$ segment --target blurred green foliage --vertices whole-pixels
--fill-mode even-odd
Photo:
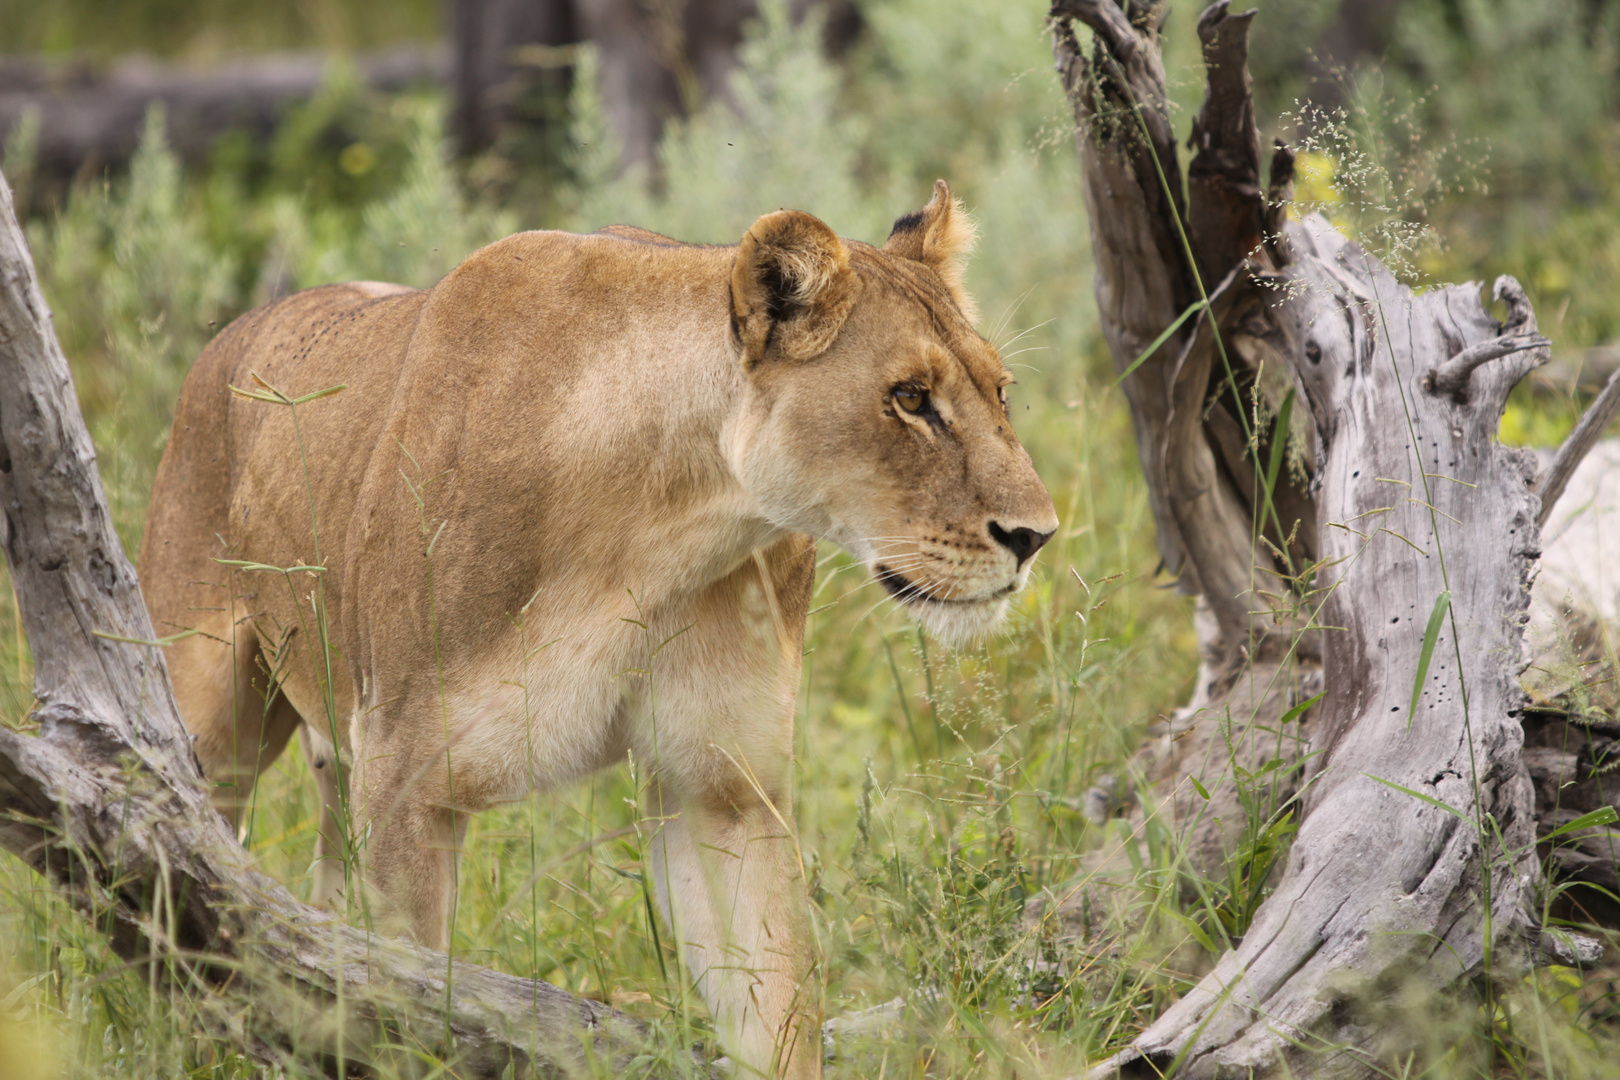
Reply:
[[[1609,0],[1414,0],[1370,6],[1390,11],[1385,49],[1332,72],[1306,74],[1341,4],[1314,0],[1261,0],[1254,38],[1258,116],[1266,132],[1297,140],[1297,129],[1272,117],[1298,118],[1305,98],[1329,99],[1339,124],[1399,182],[1365,200],[1410,221],[1430,225],[1433,244],[1420,260],[1423,281],[1484,280],[1509,272],[1522,280],[1559,350],[1574,350],[1620,338],[1620,128],[1620,7]]]
[[[272,0],[260,3],[221,0],[0,0],[0,53],[39,53],[107,59],[135,51],[176,59],[208,61],[246,52],[306,49],[368,49],[407,40],[430,40],[440,35],[442,4],[437,0]]]
[[[841,66],[820,54],[814,27],[794,27],[774,0],[744,50],[730,105],[715,102],[667,132],[656,176],[621,174],[583,50],[560,167],[540,182],[485,183],[502,161],[453,162],[444,141],[444,103],[433,95],[376,96],[342,68],[264,144],[229,137],[190,175],[168,154],[155,116],[129,174],[79,185],[60,210],[29,222],[29,236],[95,438],[118,529],[133,550],[180,380],[214,330],[245,309],[296,288],[357,277],[430,285],[473,248],[522,226],[588,229],[626,221],[694,241],[734,243],[757,214],[788,205],[817,213],[845,235],[876,242],[944,176],[979,220],[981,243],[967,270],[987,335],[1017,374],[1012,413],[1065,522],[1003,636],[980,647],[944,655],[891,610],[844,555],[823,550],[799,704],[797,812],[828,971],[829,1016],[908,995],[913,1008],[874,1053],[837,1062],[835,1076],[1066,1076],[1129,1039],[1213,960],[1184,906],[1176,823],[1157,818],[1129,843],[1138,874],[1116,904],[1086,910],[1080,946],[1023,917],[1026,902],[1066,895],[1079,859],[1111,834],[1080,813],[1088,787],[1124,769],[1147,724],[1185,701],[1198,664],[1186,600],[1155,586],[1155,547],[1127,415],[1096,327],[1086,226],[1068,108],[1052,76],[1042,0],[865,0],[869,32]],[[1314,147],[1301,195],[1409,262],[1413,281],[1519,274],[1562,351],[1620,335],[1620,182],[1608,5],[1573,1],[1407,0],[1393,23],[1387,61],[1345,72],[1343,110],[1300,131],[1301,53],[1331,19],[1326,0],[1261,0],[1255,60],[1263,125]],[[692,1004],[675,955],[646,922],[638,842],[589,843],[637,821],[635,778],[619,769],[572,789],[482,814],[471,827],[455,947],[461,956],[621,1002],[690,1041]],[[0,1059],[23,1039],[53,1046],[73,1076],[247,1076],[253,1065],[200,1032],[186,989],[156,994],[19,863],[0,863],[0,999],[11,971],[20,996],[0,1012]],[[310,45],[354,48],[434,32],[438,4],[65,2],[51,7],[0,0],[7,47],[110,54],[133,46],[179,56]],[[1609,1076],[1617,1045],[1612,984],[1557,972],[1505,988],[1491,1004],[1401,992],[1390,1003],[1423,1037],[1405,1076]],[[301,890],[312,858],[315,800],[295,750],[267,775],[246,843],[269,871]],[[26,649],[0,589],[0,718],[19,725],[32,705]],[[1201,88],[1190,9],[1172,12],[1165,52],[1183,131]],[[1556,439],[1571,402],[1518,395],[1503,430],[1515,442]]]

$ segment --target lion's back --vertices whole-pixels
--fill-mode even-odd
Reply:
[[[154,623],[172,629],[192,625],[196,611],[218,606],[218,582],[223,572],[213,560],[228,553],[233,535],[230,506],[243,475],[243,467],[268,424],[277,428],[289,424],[288,407],[238,398],[231,388],[263,393],[266,385],[294,396],[345,382],[378,380],[387,351],[362,350],[364,362],[355,363],[355,351],[322,347],[369,320],[383,325],[408,322],[410,307],[419,306],[421,294],[398,286],[365,282],[308,289],[256,308],[230,323],[203,349],[184,381],[169,439],[154,480],[139,561],[140,579]],[[344,401],[347,423],[353,424],[364,408],[363,393]],[[300,420],[320,417],[320,406],[309,406]]]

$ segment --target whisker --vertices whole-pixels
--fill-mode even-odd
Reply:
[[[1007,307],[987,338],[993,341],[1001,334],[1005,332],[1018,311],[1026,300],[1031,296],[1038,286],[1032,286],[1014,299]]]
[[[926,568],[930,564],[924,560],[914,560],[907,562],[885,563],[882,569],[890,574],[898,574],[903,575],[907,572]]]
[[[881,584],[882,580],[879,576],[869,576],[859,584],[849,589],[831,602],[835,604],[873,585]],[[884,598],[890,600],[896,599],[885,590]],[[896,573],[901,572],[886,564],[886,568]],[[906,569],[913,569],[909,565]]]
[[[845,592],[828,603],[835,605],[839,603],[861,591],[879,583],[878,579],[874,578],[869,578]]]
[[[1044,327],[1056,321],[1055,317],[1026,328],[1006,341],[997,346],[998,352],[1007,347],[1017,342],[1035,331]]]

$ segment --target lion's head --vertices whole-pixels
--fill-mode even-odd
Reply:
[[[739,245],[732,275],[732,339],[753,398],[727,439],[744,486],[775,525],[833,540],[866,564],[883,587],[938,637],[959,642],[991,630],[1004,615],[1008,597],[1026,582],[1033,556],[1058,527],[1052,501],[1010,425],[1005,388],[1013,381],[995,349],[972,328],[972,304],[961,287],[957,258],[972,244],[972,226],[942,180],[927,207],[899,219],[883,248],[842,240],[817,218],[794,210],[759,217]]]

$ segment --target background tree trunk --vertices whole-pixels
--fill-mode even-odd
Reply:
[[[1296,806],[1300,827],[1280,880],[1213,972],[1099,1073],[1163,1068],[1179,1057],[1182,1075],[1368,1075],[1401,1036],[1369,1026],[1363,992],[1409,979],[1437,988],[1528,958],[1542,938],[1529,906],[1538,869],[1536,796],[1523,752],[1523,636],[1542,517],[1557,493],[1530,452],[1503,447],[1494,439],[1508,391],[1548,353],[1526,298],[1511,277],[1495,283],[1508,322],[1493,320],[1471,284],[1415,295],[1321,217],[1287,220],[1293,154],[1279,144],[1264,189],[1246,58],[1250,13],[1232,16],[1223,0],[1198,19],[1208,78],[1183,194],[1158,49],[1160,7],[1107,0],[1057,0],[1052,9],[1057,67],[1075,111],[1103,326],[1120,373],[1163,338],[1124,380],[1166,568],[1197,601],[1201,670],[1194,700],[1140,756],[1156,802],[1136,815],[1169,814],[1185,835],[1194,869],[1209,874],[1235,858],[1245,821],[1243,779],[1273,761],[1274,798]],[[1600,431],[1618,394],[1609,389],[1593,422]],[[1089,54],[1074,34],[1075,21],[1092,31]],[[1325,689],[1320,705],[1301,714],[1297,707]],[[1562,455],[1577,463],[1589,442]]]
[[[471,154],[492,147],[504,127],[518,120],[542,127],[566,126],[566,104],[572,85],[573,62],[568,47],[582,41],[574,0],[447,0],[444,8],[450,59],[449,86],[452,98],[450,128],[460,154]]]
[[[91,445],[4,178],[0,181],[0,533],[35,662],[38,736],[0,726],[0,844],[58,885],[85,914],[108,929],[116,952],[194,994],[219,1035],[264,1063],[299,1052],[326,1056],[342,1076],[342,1063],[376,1060],[379,1041],[453,1059],[461,1076],[581,1070],[592,1056],[617,1058],[645,1046],[640,1025],[598,1003],[579,999],[543,982],[515,978],[363,932],[294,899],[285,888],[260,873],[210,804],[132,568],[112,528]]]

